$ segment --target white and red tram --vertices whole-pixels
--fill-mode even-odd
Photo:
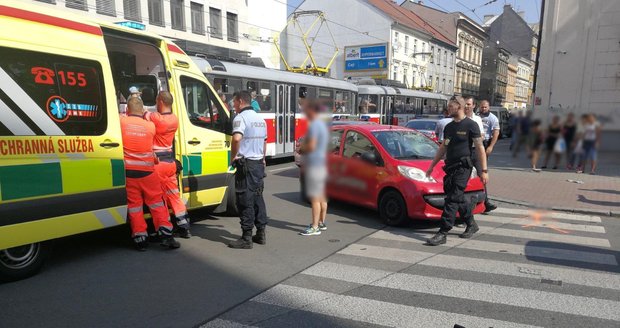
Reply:
[[[357,86],[345,81],[247,65],[193,56],[193,60],[210,81],[216,90],[221,90],[230,102],[233,93],[242,90],[249,90],[256,94],[255,100],[260,108],[258,112],[266,121],[268,129],[268,134],[266,155],[270,157],[291,156],[295,149],[295,141],[306,133],[307,125],[305,117],[298,107],[300,98],[312,98],[319,99],[325,107],[327,112],[331,112],[332,119],[336,120],[357,117],[356,105]]]

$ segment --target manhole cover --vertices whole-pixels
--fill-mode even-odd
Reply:
[[[340,242],[340,240],[338,239],[330,239],[329,242],[334,243]]]

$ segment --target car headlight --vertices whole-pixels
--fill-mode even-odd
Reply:
[[[414,167],[402,166],[398,166],[398,169],[401,174],[406,177],[416,181],[422,182],[433,183],[437,181],[431,177],[426,177],[426,173],[420,169]]]
[[[472,171],[470,177],[470,179],[473,179],[477,177],[478,175],[477,170],[474,166],[472,169]]]

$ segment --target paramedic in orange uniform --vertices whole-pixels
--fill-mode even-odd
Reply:
[[[155,166],[155,171],[159,175],[165,198],[168,204],[172,209],[176,218],[176,222],[178,227],[177,232],[181,238],[190,238],[190,223],[185,204],[180,196],[177,177],[177,167],[173,150],[173,144],[175,135],[179,124],[178,119],[172,112],[173,97],[169,91],[160,91],[157,97],[156,102],[158,112],[145,112],[144,116],[146,120],[154,123],[156,129],[156,133],[153,145],[153,150],[159,161]]]
[[[124,156],[124,161],[126,173],[126,184],[128,204],[128,217],[132,232],[132,236],[137,249],[141,251],[146,250],[147,242],[147,225],[144,218],[143,209],[144,203],[148,206],[153,219],[154,226],[161,238],[161,245],[170,248],[179,248],[180,244],[172,237],[172,225],[169,220],[169,214],[163,198],[163,193],[159,177],[155,171],[156,158],[153,152],[153,142],[155,135],[155,128],[154,124],[143,119],[143,102],[138,98],[129,98],[127,106],[127,116],[120,116]]]

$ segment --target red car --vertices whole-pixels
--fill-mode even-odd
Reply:
[[[429,180],[425,174],[438,148],[438,144],[419,132],[407,128],[383,125],[342,125],[331,127],[328,163],[330,177],[328,181],[327,193],[330,198],[352,203],[378,210],[382,219],[389,225],[400,225],[411,219],[440,219],[444,202],[443,179],[445,175],[442,161],[436,166]],[[474,169],[466,190],[466,195],[476,202],[474,213],[481,213],[484,209],[484,188]]]

